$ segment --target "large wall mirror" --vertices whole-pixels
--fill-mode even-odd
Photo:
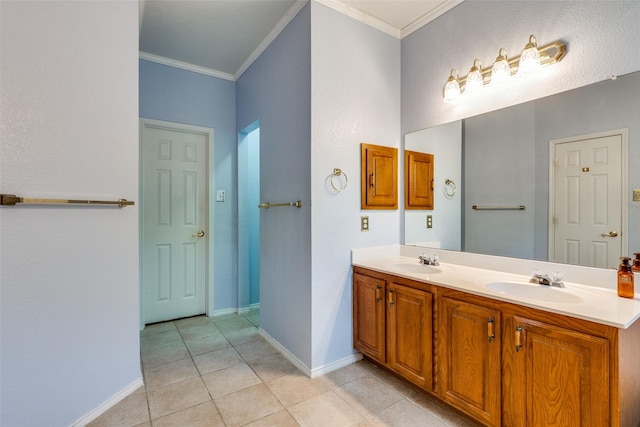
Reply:
[[[434,154],[435,201],[433,211],[405,211],[405,244],[503,256],[560,262],[615,269],[618,256],[640,251],[640,202],[633,202],[632,190],[640,188],[640,71],[544,98],[428,129],[408,133],[404,139],[405,149]],[[426,215],[432,215],[432,228],[426,228]],[[556,226],[559,214],[563,228]]]

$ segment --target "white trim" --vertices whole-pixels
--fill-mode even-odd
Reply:
[[[337,0],[315,0],[315,1],[336,11],[390,35],[398,39],[401,39],[401,30],[353,7],[341,2]]]
[[[355,8],[346,4],[339,0],[314,0],[317,2],[337,11],[358,21],[377,29],[398,39],[402,39],[439,17],[463,2],[465,0],[447,0],[426,14],[400,29]]]
[[[324,366],[313,369],[308,368],[306,365],[262,329],[260,327],[257,332],[266,340],[288,360],[303,373],[310,378],[315,378],[343,367],[356,362],[362,359],[362,353],[357,353]]]
[[[212,128],[144,118],[139,118],[139,124],[139,160],[140,164],[139,183],[139,207],[140,259],[140,278],[139,282],[140,294],[140,330],[144,330],[145,324],[144,301],[144,293],[142,275],[143,270],[142,261],[143,228],[141,223],[143,211],[142,184],[142,144],[145,127],[151,127],[184,132],[202,134],[207,138],[207,163],[206,167],[207,175],[207,195],[209,202],[207,206],[208,225],[207,256],[205,296],[205,308],[207,316],[211,316],[214,311],[214,238],[215,234],[214,223],[214,206],[210,201],[215,200],[214,189],[214,138],[214,129]]]
[[[402,28],[400,32],[400,38],[402,39],[439,17],[463,2],[465,0],[448,0],[438,6],[425,15],[419,18],[415,21]]]
[[[235,77],[231,74],[192,64],[156,55],[141,51],[139,53],[139,58],[152,62],[169,66],[176,68],[210,76],[231,81],[235,81]]]
[[[629,132],[627,128],[613,130],[558,139],[549,140],[549,174],[548,191],[549,195],[548,206],[548,260],[555,259],[555,229],[553,226],[553,215],[555,211],[554,199],[555,197],[555,169],[554,165],[555,155],[555,146],[559,144],[589,139],[594,139],[619,135],[621,136],[621,198],[621,231],[620,236],[621,252],[621,256],[626,256],[628,249],[628,212],[629,206],[628,183],[628,171],[629,153],[628,146]]]
[[[70,427],[83,427],[96,419],[101,415],[133,393],[139,388],[144,385],[142,377],[140,377],[122,390],[79,419],[74,422]]]
[[[240,78],[243,74],[269,46],[310,0],[296,0],[291,7],[234,74],[224,72],[172,59],[139,50],[139,58],[152,62],[235,82]],[[466,0],[447,0],[443,3],[425,15],[401,29],[395,27],[366,13],[358,10],[338,0],[315,0],[315,1],[354,19],[399,39],[404,38]],[[143,0],[140,7],[144,9]]]
[[[212,317],[214,318],[216,317],[229,315],[236,314],[238,312],[236,308],[226,308],[228,309],[216,310],[215,312],[214,310],[212,314],[208,314],[208,317]]]
[[[360,361],[363,357],[362,353],[354,353],[354,354],[326,365],[313,369],[311,374],[311,378],[316,378],[356,362]]]
[[[284,29],[289,24],[308,2],[310,0],[296,0],[295,2],[264,39],[245,61],[243,63],[233,76],[234,81],[235,80],[239,79],[242,75],[253,63],[267,48],[277,37]]]

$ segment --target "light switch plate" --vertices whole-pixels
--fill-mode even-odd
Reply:
[[[369,217],[367,216],[361,216],[361,232],[369,231]]]
[[[216,197],[216,201],[219,202],[224,202],[225,200],[225,191],[223,190],[217,190]]]
[[[634,189],[633,192],[633,201],[636,202],[640,202],[640,189]]]

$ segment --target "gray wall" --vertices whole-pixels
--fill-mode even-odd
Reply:
[[[238,293],[236,268],[237,240],[235,229],[237,213],[237,195],[234,189],[236,178],[237,151],[235,127],[235,86],[233,82],[144,60],[139,60],[139,117],[198,126],[214,128],[213,154],[214,162],[211,168],[211,177],[216,189],[226,190],[226,201],[222,203],[211,202],[214,229],[210,241],[213,246],[214,260],[213,270],[214,294],[214,307],[209,307],[208,312],[212,315],[217,311],[234,310],[237,306]]]
[[[310,187],[311,135],[311,76],[310,7],[306,5],[267,49],[236,82],[237,118],[236,132],[240,131],[256,121],[260,121],[260,192],[262,201],[275,203],[301,200],[304,206],[300,209],[283,207],[261,210],[260,275],[261,328],[307,366],[311,366],[311,191]]]
[[[360,143],[365,142],[385,146],[400,147],[400,41],[391,36],[316,2],[311,2],[312,120],[311,164],[312,220],[312,316],[313,356],[312,369],[318,373],[334,364],[349,363],[354,353],[352,341],[351,248],[400,243],[400,211],[360,210]],[[330,190],[327,180],[335,167],[342,169],[348,176],[349,181],[346,190],[337,194]],[[369,215],[370,229],[364,233],[360,231],[360,215]]]
[[[611,75],[622,75],[640,69],[640,31],[636,30],[640,18],[640,1],[485,1],[467,0],[437,19],[402,40],[402,134],[550,95],[606,79]],[[505,48],[510,57],[520,53],[530,34],[535,34],[540,45],[561,39],[568,44],[567,56],[535,82],[512,86],[510,91],[494,92],[476,96],[471,100],[447,104],[443,102],[442,91],[451,69],[456,67],[461,75],[466,75],[474,59],[478,58],[487,66],[496,58],[499,48]]]
[[[532,258],[534,246],[534,213],[536,212],[534,180],[535,176],[535,125],[534,104],[528,103],[464,120],[464,191],[465,197],[464,220],[464,251],[494,255]],[[526,210],[472,210],[473,205],[524,205]]]
[[[123,397],[142,383],[139,348],[138,205],[123,208],[80,206],[0,206],[0,426],[69,426],[115,396]],[[41,2],[1,1],[0,116],[0,179],[2,192],[27,197],[116,200],[124,198],[138,202],[138,2]]]

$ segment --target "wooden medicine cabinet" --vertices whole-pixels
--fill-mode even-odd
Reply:
[[[361,145],[361,209],[394,210],[398,208],[398,190],[397,179],[398,173],[397,148],[374,145],[363,143]]]
[[[433,182],[434,178],[434,156],[431,154],[405,150],[405,210],[432,210],[434,207]]]

